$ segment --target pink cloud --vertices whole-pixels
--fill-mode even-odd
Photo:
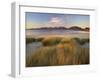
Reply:
[[[54,18],[51,18],[50,22],[53,23],[58,23],[63,21],[61,19],[57,17],[52,17]]]
[[[45,23],[45,26],[48,27],[54,27],[65,26],[65,24],[61,18],[57,17],[53,17],[50,19],[51,20],[47,22],[49,23]]]

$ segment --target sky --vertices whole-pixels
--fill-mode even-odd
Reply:
[[[52,13],[42,13],[30,12],[26,12],[25,14],[26,28],[27,29],[35,28],[48,27],[56,27],[63,26],[67,28],[68,28],[72,26],[78,26],[82,28],[89,27],[89,23],[90,19],[89,15],[85,15],[75,14],[66,14]]]

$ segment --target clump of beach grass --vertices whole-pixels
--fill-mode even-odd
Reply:
[[[36,41],[36,39],[34,38],[26,38],[26,44],[31,43]]]
[[[36,38],[37,43],[38,42],[41,42],[44,38],[43,37],[40,37]]]
[[[89,39],[88,38],[86,39],[74,38],[73,39],[77,41],[77,43],[81,44],[79,45],[84,45],[85,43],[89,43]]]
[[[62,39],[62,37],[49,37],[45,38],[42,42],[43,46],[51,46],[59,44]]]
[[[41,37],[37,38],[29,37],[30,38],[26,38],[26,44],[34,42],[40,42],[45,38]]]
[[[50,38],[45,38],[41,41],[43,45],[44,46],[40,48],[29,57],[26,58],[26,67],[42,66],[49,66],[64,65],[74,65],[85,64],[89,64],[89,47],[87,48],[88,47],[84,48],[86,47],[81,47],[81,45],[84,45],[82,44],[87,42],[89,43],[89,40],[87,39],[71,38],[55,37],[48,37]],[[82,43],[81,42],[82,40]]]

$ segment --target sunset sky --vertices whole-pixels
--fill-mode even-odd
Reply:
[[[89,22],[90,18],[89,20],[89,15],[85,15],[73,14],[60,14],[56,13],[58,14],[52,13],[38,13],[30,12],[26,12],[26,16],[25,14],[26,20],[26,29],[34,28],[47,27],[56,27],[63,26],[67,28],[73,26],[78,26],[82,28],[87,27],[89,27]]]

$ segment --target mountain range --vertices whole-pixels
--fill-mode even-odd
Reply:
[[[56,27],[48,27],[36,28],[32,28],[27,30],[60,30],[58,29],[63,30],[69,30],[82,31],[88,31],[86,32],[90,31],[90,28],[88,27],[82,28],[78,26],[73,26],[69,28],[67,28],[63,26],[60,26]]]

